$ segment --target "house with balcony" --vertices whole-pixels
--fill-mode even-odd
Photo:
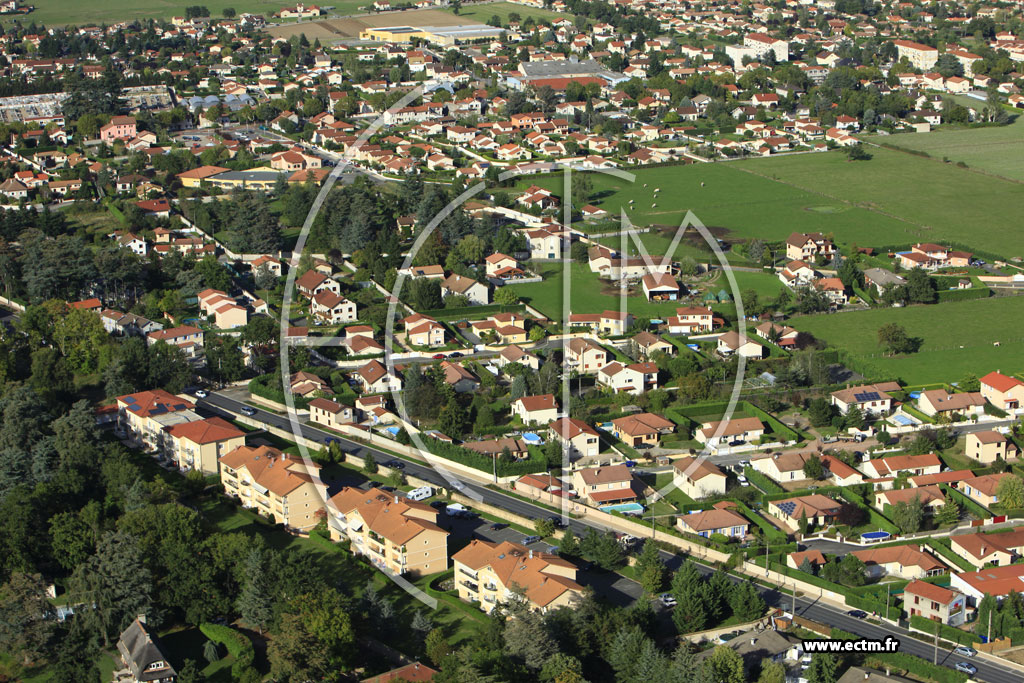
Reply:
[[[445,571],[448,566],[447,538],[450,533],[438,525],[438,511],[429,505],[410,500],[399,492],[388,492],[375,488],[364,490],[353,487],[345,487],[328,501],[328,524],[333,541],[348,539],[351,552],[367,557],[378,568],[398,575],[421,576]]]
[[[635,481],[632,472],[625,464],[598,467],[583,468],[574,471],[572,475],[573,487],[577,495],[587,504],[596,507],[612,504],[634,502],[639,496],[638,491],[642,485]]]
[[[573,604],[582,594],[583,588],[576,580],[577,566],[557,555],[531,550],[520,544],[509,542],[494,543],[482,540],[472,540],[468,545],[452,556],[456,586],[460,599],[476,604],[484,611],[489,613],[499,605],[522,599],[532,609],[542,612]]]
[[[915,580],[907,584],[903,592],[903,600],[904,610],[908,617],[913,616],[921,616],[927,619],[956,627],[962,625],[965,621],[966,609],[966,596],[961,592],[919,580]]]
[[[573,338],[569,342],[566,352],[565,363],[571,368],[582,374],[596,373],[602,367],[608,363],[608,352],[600,345],[586,338]]]
[[[983,397],[994,406],[1002,410],[1010,412],[1019,410],[1024,404],[1024,382],[1015,377],[1005,375],[999,372],[992,372],[987,374],[980,379],[980,391]]]
[[[616,393],[628,393],[637,396],[648,391],[652,391],[658,388],[658,366],[652,362],[625,364],[614,361],[600,368],[597,373],[597,384],[611,389]]]
[[[253,447],[241,446],[219,458],[221,484],[226,495],[237,498],[245,508],[254,510],[276,523],[281,523],[289,532],[305,534],[316,525],[325,512],[322,496],[314,483],[314,476],[320,466],[311,462],[307,465],[299,456],[282,454],[278,449],[267,446]]]
[[[318,397],[310,401],[309,406],[310,422],[336,430],[340,430],[343,425],[354,423],[354,412],[352,407],[322,397]]]
[[[177,464],[180,471],[198,470],[205,475],[216,475],[219,470],[218,460],[223,455],[245,444],[245,433],[219,416],[171,425],[164,428],[165,436],[163,443],[166,455]]]

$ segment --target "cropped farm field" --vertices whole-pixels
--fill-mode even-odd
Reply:
[[[36,22],[50,26],[73,25],[83,26],[151,18],[168,19],[173,16],[184,16],[186,6],[198,4],[185,0],[153,0],[145,3],[133,2],[129,0],[105,0],[85,4],[68,0],[33,0],[34,10],[26,15],[13,15],[3,18],[4,22],[19,18],[22,23]],[[220,18],[224,8],[234,8],[237,13],[273,14],[288,4],[282,0],[209,0],[199,3],[209,9],[212,18]],[[353,3],[353,7],[361,3]]]
[[[903,148],[928,153],[933,159],[942,160],[945,156],[951,162],[964,162],[969,167],[1015,180],[1024,181],[1024,118],[1023,112],[1016,114],[1012,124],[1006,126],[982,128],[940,128],[926,134],[903,134],[887,136],[873,136],[865,139],[871,142],[890,144]],[[956,98],[962,103],[980,110],[985,103],[967,98]]]
[[[1015,374],[1024,368],[1024,333],[1018,324],[1024,317],[1024,296],[1009,296],[932,305],[878,309],[825,315],[796,317],[786,322],[792,326],[827,341],[830,347],[845,349],[858,361],[881,375],[894,377],[911,384],[958,380],[970,373],[980,376],[994,370]],[[910,336],[923,338],[923,344],[917,353],[896,357],[883,357],[877,338],[877,329],[891,321],[902,325]]]

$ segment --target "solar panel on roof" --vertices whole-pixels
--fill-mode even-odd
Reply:
[[[879,400],[880,396],[878,392],[864,392],[862,393],[856,393],[854,396],[855,400],[861,402],[859,401]]]
[[[792,514],[795,510],[796,504],[793,502],[786,502],[778,505],[781,510],[787,514]]]
[[[122,398],[122,401],[127,404],[133,404],[137,401],[134,397],[130,396],[125,396],[127,397]]]

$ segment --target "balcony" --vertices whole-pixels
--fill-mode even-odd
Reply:
[[[479,593],[479,587],[477,583],[467,580],[459,581],[459,584],[474,593]]]
[[[467,577],[472,580],[476,581],[478,578],[478,572],[470,570],[460,566],[459,573]]]

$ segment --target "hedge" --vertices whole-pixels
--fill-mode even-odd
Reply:
[[[934,634],[935,625],[940,624],[939,636],[944,639],[962,645],[970,645],[981,642],[981,638],[973,633],[931,620],[919,615],[912,615],[910,618],[910,625],[914,628],[929,634]]]
[[[963,571],[970,572],[975,571],[975,567],[962,558],[957,555],[951,550],[949,538],[929,538],[926,543],[930,547],[947,561]]]
[[[767,542],[770,544],[774,541],[780,541],[784,543],[787,537],[787,534],[778,529],[766,520],[759,514],[751,509],[745,504],[736,500],[736,505],[746,517],[758,527],[760,528]]]
[[[937,292],[937,299],[938,303],[982,299],[991,296],[991,290],[987,287],[973,287],[968,289],[941,290]]]
[[[232,676],[233,680],[239,680],[245,671],[253,666],[255,654],[253,645],[249,638],[242,633],[230,627],[208,623],[203,623],[198,626],[200,630],[209,640],[224,645],[228,651],[235,659],[232,668]]]
[[[886,605],[883,601],[876,600],[870,597],[852,594],[847,592],[845,599],[846,604],[852,607],[882,616],[886,615]],[[889,607],[890,613],[901,608],[897,604],[890,603]]]
[[[981,519],[987,519],[992,516],[990,512],[982,506],[974,501],[958,490],[943,483],[939,485],[946,495],[954,499],[959,503],[961,507],[964,507]]]
[[[259,376],[250,381],[248,387],[251,393],[271,401],[274,401],[283,405],[287,405],[285,395],[282,387],[274,380],[280,376],[276,373]],[[293,395],[294,406],[298,409],[307,408],[309,403],[312,399]]]
[[[882,664],[875,668],[900,669],[905,673],[912,673],[916,676],[932,680],[938,683],[965,683],[968,679],[967,675],[950,668],[933,664],[922,658],[899,652],[892,653],[873,653],[865,658],[864,664],[870,666],[874,660]]]
[[[525,306],[521,304],[504,305],[500,304],[490,304],[486,305],[453,308],[446,308],[422,311],[423,315],[439,320],[456,320],[465,319],[479,320],[496,313],[520,313],[525,310]]]
[[[927,424],[935,424],[935,418],[932,417],[925,414],[916,408],[904,402],[902,409],[903,411]]]
[[[496,458],[482,454],[459,445],[433,438],[426,438],[422,440],[428,451],[434,455],[489,473],[496,471],[497,476],[519,476],[543,471],[547,469],[547,462],[534,451],[529,449],[529,458],[523,461],[505,462],[500,457]]]
[[[774,482],[769,477],[749,466],[744,467],[744,473],[748,480],[760,489],[766,494],[785,494],[784,489]]]

